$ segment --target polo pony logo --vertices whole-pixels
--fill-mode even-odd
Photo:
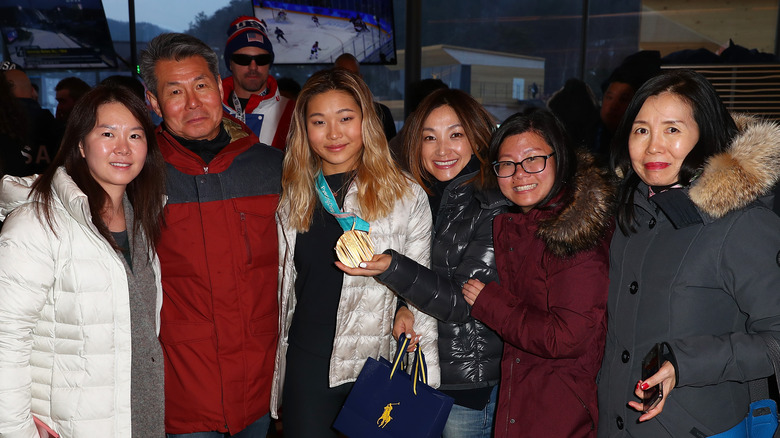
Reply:
[[[377,421],[377,425],[381,428],[383,428],[393,419],[390,414],[392,410],[394,405],[400,405],[400,401],[399,403],[389,403],[384,407],[384,411]]]

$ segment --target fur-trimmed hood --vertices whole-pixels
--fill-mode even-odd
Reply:
[[[780,177],[780,127],[777,123],[742,114],[735,114],[733,117],[739,132],[734,138],[728,150],[711,157],[706,163],[702,173],[694,182],[689,191],[690,198],[701,211],[714,218],[721,218],[729,212],[743,208],[771,190]]]
[[[577,169],[573,181],[566,189],[575,190],[571,195],[571,202],[551,217],[540,222],[537,234],[551,252],[560,257],[567,257],[591,248],[598,243],[612,226],[615,203],[616,187],[615,180],[608,171],[597,166],[593,156],[586,151],[580,150],[577,154]]]

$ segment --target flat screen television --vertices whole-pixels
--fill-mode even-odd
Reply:
[[[274,1],[252,0],[254,15],[265,24],[268,35],[274,46],[275,64],[331,64],[341,53],[352,53],[361,64],[396,64],[395,27],[392,0],[308,0]]]
[[[116,57],[101,0],[0,0],[0,31],[4,40],[6,60],[12,61],[24,69],[47,69],[108,68],[116,67]]]

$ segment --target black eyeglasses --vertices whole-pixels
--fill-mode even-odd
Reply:
[[[548,155],[534,156],[526,158],[519,162],[507,161],[497,161],[492,163],[495,174],[500,178],[505,178],[513,176],[516,173],[518,164],[527,173],[532,174],[539,173],[545,170],[547,159],[555,155],[555,152]]]
[[[230,58],[232,62],[236,63],[237,65],[244,66],[248,66],[254,60],[258,66],[262,66],[267,65],[272,63],[274,59],[274,55],[272,54],[246,55],[248,54],[232,54]]]

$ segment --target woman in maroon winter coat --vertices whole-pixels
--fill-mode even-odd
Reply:
[[[502,193],[515,204],[517,211],[497,216],[494,222],[494,243],[500,283],[493,282],[486,285],[475,279],[469,280],[463,288],[465,299],[473,306],[471,314],[498,332],[505,342],[495,428],[495,437],[595,437],[598,417],[595,379],[601,363],[606,333],[606,305],[608,285],[608,246],[612,228],[611,211],[614,190],[608,175],[594,165],[592,157],[584,153],[576,154],[569,145],[563,126],[549,111],[534,109],[512,116],[504,122],[494,135],[490,147],[497,183]]]

